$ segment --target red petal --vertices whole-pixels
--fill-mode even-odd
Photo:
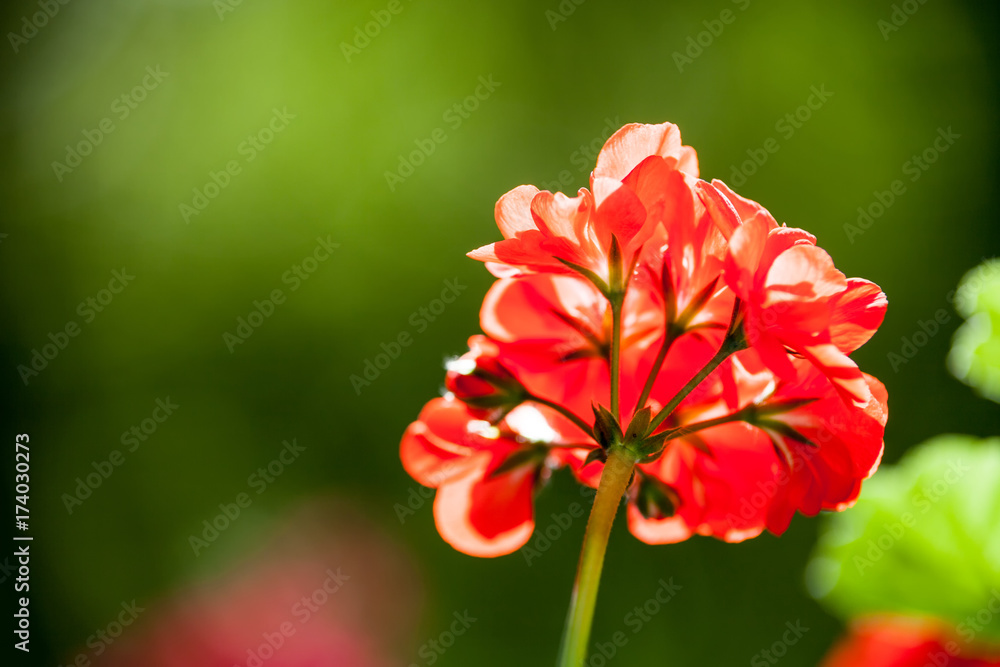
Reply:
[[[698,172],[697,157],[694,149],[682,145],[680,132],[677,126],[670,123],[664,123],[659,125],[637,124],[627,124],[608,139],[598,156],[594,173],[594,177],[608,177],[621,181],[641,162],[649,156],[655,155],[676,160],[679,168],[697,178]]]
[[[710,183],[726,198],[734,208],[739,216],[742,224],[746,224],[756,218],[761,218],[769,230],[779,226],[771,214],[765,208],[755,201],[745,198],[737,194],[728,187],[723,181],[716,179]]]
[[[850,353],[857,349],[867,342],[882,323],[888,306],[887,298],[878,286],[866,280],[852,278],[847,280],[847,288],[834,302],[830,320],[830,335],[833,343],[843,352]]]
[[[813,299],[837,295],[847,289],[846,277],[835,267],[832,259],[826,251],[813,245],[800,244],[789,248],[778,255],[768,269],[765,281],[768,296],[766,306],[778,301],[801,299]]]
[[[704,181],[699,181],[696,186],[713,221],[726,239],[730,239],[733,234],[741,224],[741,218],[733,204],[717,189]]]
[[[866,406],[870,400],[872,395],[867,381],[855,362],[848,357],[834,345],[830,344],[813,345],[797,350],[816,366],[823,374],[827,376],[844,399],[860,407]]]
[[[520,232],[537,229],[531,214],[531,201],[540,192],[536,187],[529,185],[522,185],[504,194],[498,201],[495,207],[495,218],[498,226],[505,239],[513,238]]]
[[[484,299],[480,314],[481,327],[490,337],[503,342],[515,341],[521,343],[536,340],[567,342],[575,341],[578,346],[585,344],[584,338],[555,312],[578,321],[596,334],[600,333],[607,301],[590,282],[575,276],[556,276],[540,274],[518,278],[498,280],[490,289]]]
[[[568,239],[573,244],[577,244],[584,239],[582,233],[588,223],[593,205],[592,195],[585,189],[581,189],[576,197],[571,198],[561,193],[552,193],[548,191],[539,191],[531,201],[530,210],[537,228],[546,236]]]
[[[444,540],[460,552],[479,557],[495,557],[511,553],[525,544],[532,534],[534,527],[532,501],[534,470],[527,466],[489,480],[483,479],[488,465],[484,463],[476,471],[440,488],[434,501],[434,514],[437,527]]]
[[[755,288],[755,276],[768,239],[768,227],[766,221],[761,218],[754,218],[734,231],[729,241],[729,251],[725,264],[725,276],[727,283],[740,298],[747,299]]]
[[[593,219],[594,230],[603,249],[611,247],[611,234],[615,235],[623,247],[630,243],[643,228],[646,220],[646,210],[639,198],[632,190],[618,181],[604,178],[596,178],[593,183],[595,200],[599,203]]]
[[[422,422],[414,422],[407,429],[401,442],[400,456],[404,469],[415,480],[424,486],[435,488],[455,475],[459,475],[466,470],[467,456],[442,447],[440,441],[434,437]]]

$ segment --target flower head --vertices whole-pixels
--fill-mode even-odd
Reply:
[[[469,253],[499,278],[485,297],[480,317],[484,336],[470,338],[470,352],[449,365],[446,398],[432,400],[402,438],[403,465],[418,482],[438,489],[434,513],[441,535],[460,550],[477,555],[503,555],[521,546],[533,532],[533,497],[554,469],[567,466],[582,484],[599,486],[610,454],[623,454],[632,470],[627,489],[629,529],[649,543],[677,542],[698,533],[736,542],[769,531],[783,533],[796,512],[809,516],[850,506],[881,458],[887,411],[886,389],[848,357],[878,329],[886,310],[886,297],[873,282],[846,278],[808,232],[779,224],[764,207],[731,191],[724,183],[699,180],[695,151],[682,144],[677,126],[631,124],[614,133],[601,151],[587,187],[572,197],[523,185],[503,195],[496,206],[496,220],[504,239]]]

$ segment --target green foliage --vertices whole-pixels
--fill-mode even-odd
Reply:
[[[967,320],[955,334],[949,360],[949,367],[956,376],[977,389],[987,398],[1000,402],[1000,260],[990,260],[970,271],[963,279],[956,294],[956,308]]]
[[[1000,438],[981,440],[968,436],[946,435],[932,439],[912,451],[897,465],[883,468],[868,482],[854,509],[831,516],[808,571],[808,581],[812,594],[844,618],[883,612],[934,616],[953,622],[957,628],[987,606],[1000,587],[1000,450]],[[980,640],[1000,640],[1000,617],[983,628]]]

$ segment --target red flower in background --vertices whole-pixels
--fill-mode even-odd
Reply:
[[[281,520],[280,529],[263,548],[220,575],[178,591],[165,599],[141,603],[137,620],[100,654],[84,648],[79,655],[97,655],[91,664],[113,667],[343,667],[386,667],[403,664],[416,630],[420,595],[419,582],[408,555],[348,503],[312,502]],[[65,664],[79,664],[78,656]]]
[[[853,624],[847,636],[836,646],[822,663],[822,667],[1000,667],[1000,651],[995,647],[992,651],[984,646],[969,646],[968,642],[940,623],[932,620],[897,617],[863,619]]]
[[[697,533],[735,542],[769,531],[783,533],[796,512],[806,515],[849,507],[880,460],[887,412],[885,387],[859,369],[848,355],[867,341],[882,322],[887,303],[879,287],[865,280],[846,278],[808,232],[780,225],[761,205],[737,195],[722,183],[700,181],[694,150],[683,145],[675,125],[632,125],[620,129],[602,148],[588,188],[571,197],[522,185],[501,197],[495,219],[505,239],[471,252],[499,278],[486,296],[480,316],[484,335],[470,338],[470,352],[448,365],[446,398],[432,400],[402,438],[401,454],[405,468],[419,483],[438,489],[434,514],[439,531],[455,548],[480,557],[506,554],[524,545],[534,528],[532,500],[554,469],[567,466],[584,485],[603,486],[612,455],[626,462],[615,467],[627,488],[629,529],[649,543],[679,542]]]

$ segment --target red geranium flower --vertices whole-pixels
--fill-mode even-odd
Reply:
[[[941,623],[932,620],[900,617],[866,618],[853,624],[848,635],[831,651],[821,667],[928,667],[1000,667],[1000,651],[995,647],[992,651],[981,645],[971,646]]]
[[[847,355],[868,340],[885,315],[886,298],[874,283],[844,277],[808,232],[779,225],[767,210],[717,182],[698,181],[694,151],[682,145],[675,125],[658,126],[628,125],[614,135],[601,152],[590,184],[575,199],[522,186],[503,196],[497,206],[497,222],[506,239],[471,253],[502,276],[485,297],[480,320],[487,335],[470,338],[470,352],[450,364],[446,382],[450,398],[433,400],[403,438],[404,463],[416,480],[440,490],[435,506],[439,530],[456,547],[480,555],[504,554],[524,543],[532,529],[531,496],[544,471],[569,463],[583,482],[598,485],[609,438],[624,440],[629,422],[646,419],[636,441],[648,439],[629,493],[631,530],[643,540],[656,543],[679,541],[697,533],[737,542],[766,530],[783,533],[796,510],[807,515],[851,505],[880,459],[887,398],[880,382],[862,373]],[[510,426],[511,418],[525,402],[553,434],[556,450],[527,438]],[[622,275],[615,302],[615,262]],[[616,336],[620,354],[611,359]]]
[[[533,497],[552,470],[566,465],[581,482],[598,488],[586,535],[567,638],[589,623],[604,546],[620,499],[627,498],[629,527],[636,536],[649,543],[677,542],[697,533],[735,542],[769,531],[783,533],[796,512],[809,516],[850,506],[880,461],[887,410],[886,389],[847,356],[870,338],[885,316],[886,297],[874,283],[845,277],[807,231],[779,225],[763,206],[737,195],[722,183],[698,180],[695,152],[682,144],[675,125],[625,125],[602,148],[588,188],[571,197],[522,185],[503,196],[496,206],[496,221],[505,239],[470,253],[499,278],[486,296],[479,319],[486,336],[470,339],[470,352],[449,365],[446,398],[432,400],[402,438],[403,465],[419,483],[438,488],[434,514],[440,534],[453,546],[472,555],[499,556],[524,545],[533,530]],[[580,664],[580,641],[564,644],[564,664]]]
[[[390,667],[403,664],[400,648],[408,646],[418,625],[421,591],[411,557],[348,503],[316,499],[280,518],[277,531],[222,572],[187,586],[162,599],[129,604],[135,620],[111,643],[97,645],[92,636],[76,656],[67,658],[66,665],[90,664],[108,667]]]

